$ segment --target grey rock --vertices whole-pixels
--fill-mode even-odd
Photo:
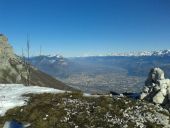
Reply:
[[[158,68],[155,68],[151,69],[151,70],[145,83],[145,85],[143,89],[143,92],[141,94],[140,99],[145,99],[152,102],[156,104],[164,104],[168,101],[167,100],[169,101],[170,97],[170,79],[165,79],[164,75],[164,71],[162,69]]]
[[[10,59],[15,57],[12,46],[8,43],[8,38],[2,34],[0,34],[0,53],[1,63],[3,63],[3,64],[7,62],[9,58]]]

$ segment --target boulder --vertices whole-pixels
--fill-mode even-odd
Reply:
[[[145,85],[142,92],[140,96],[140,99],[145,99],[152,102],[156,104],[162,104],[167,103],[167,99],[169,102],[170,98],[170,79],[166,79],[164,75],[164,71],[162,69],[158,68],[155,68],[151,69],[151,70],[145,83]]]

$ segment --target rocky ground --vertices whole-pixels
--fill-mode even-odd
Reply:
[[[4,117],[0,117],[1,128],[5,122],[14,119],[25,124],[30,124],[31,128],[73,128],[164,128],[162,127],[169,128],[170,126],[169,119],[170,115],[168,111],[159,106],[143,101],[130,99],[126,97],[97,96],[83,96],[83,93],[78,92],[74,93],[50,94],[28,95],[31,96],[30,100],[27,106],[17,107],[8,111]]]
[[[151,69],[147,79],[145,82],[145,85],[143,89],[142,94],[141,93],[140,99],[143,99],[156,104],[159,105],[163,106],[164,107],[170,111],[170,83],[170,79],[166,78],[165,79],[164,71],[162,69],[158,68],[155,68]]]

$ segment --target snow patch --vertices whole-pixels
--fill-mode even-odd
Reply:
[[[4,116],[7,110],[11,109],[18,106],[22,106],[26,105],[29,98],[29,97],[22,96],[25,94],[33,94],[50,93],[64,93],[65,91],[60,90],[51,88],[35,86],[25,86],[21,84],[0,84],[0,116]]]

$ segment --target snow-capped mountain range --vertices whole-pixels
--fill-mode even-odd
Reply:
[[[68,58],[74,58],[89,57],[95,57],[110,56],[128,56],[126,57],[130,56],[128,57],[133,56],[131,57],[136,56],[137,58],[137,56],[141,57],[139,56],[170,56],[170,48],[169,50],[165,50],[149,51],[143,51],[127,52],[115,52],[107,54],[90,55],[83,56],[69,57]],[[56,60],[64,61],[62,60],[65,58],[66,58],[68,57],[64,57],[61,55],[55,54],[57,55],[47,55],[37,56],[33,56],[32,59],[35,58],[33,59],[37,58],[37,57],[42,59],[42,61],[46,61],[47,60],[51,62],[52,63],[56,62]]]
[[[95,57],[110,56],[116,56],[120,57],[118,56],[122,57],[120,56],[131,57],[136,56],[136,57],[140,56],[138,57],[143,56],[170,56],[170,49],[168,50],[159,50],[155,51],[157,50],[153,51],[139,51],[125,52],[115,52],[107,54],[103,54],[93,55],[89,55],[77,56],[78,58],[85,57]]]
[[[117,53],[112,53],[108,56],[170,56],[170,50],[160,50],[158,51],[147,51],[135,52],[131,52]]]
[[[115,53],[99,55],[95,55],[83,56],[67,58],[64,57],[60,55],[47,55],[35,56],[30,58],[31,63],[35,66],[38,65],[54,65],[52,64],[56,65],[65,66],[69,65],[70,60],[73,61],[74,61],[74,58],[76,59],[77,58],[99,57],[104,57],[108,56],[113,57],[146,57],[144,56],[149,57],[153,57],[151,56],[160,57],[168,57],[166,56],[170,57],[170,50],[160,50],[158,51],[149,51],[133,52],[116,53]]]

